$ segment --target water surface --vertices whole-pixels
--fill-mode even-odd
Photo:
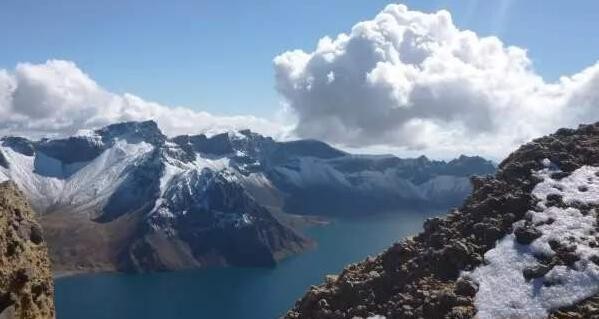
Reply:
[[[370,217],[336,219],[330,225],[313,227],[306,230],[307,235],[319,242],[317,248],[287,259],[273,269],[249,268],[222,268],[183,272],[134,275],[114,274],[94,274],[58,279],[56,283],[56,297],[57,319],[188,319],[263,319],[276,318],[284,313],[311,285],[321,283],[325,274],[338,273],[348,263],[359,261],[370,255],[376,255],[395,241],[420,231],[424,219],[437,213],[402,212]]]

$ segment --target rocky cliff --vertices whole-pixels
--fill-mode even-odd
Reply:
[[[451,212],[445,217],[426,220],[422,233],[394,245],[378,256],[346,267],[340,275],[328,276],[324,284],[312,287],[284,317],[289,319],[310,318],[453,318],[594,318],[599,316],[599,250],[597,227],[597,209],[599,202],[599,123],[576,129],[561,129],[552,135],[535,140],[521,147],[501,163],[495,176],[472,178],[473,192],[459,209]]]
[[[33,212],[22,194],[12,182],[0,183],[0,319],[45,319],[54,318],[53,285],[49,259],[46,246],[42,236],[41,228],[33,219]]]

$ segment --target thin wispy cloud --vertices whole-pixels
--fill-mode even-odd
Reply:
[[[498,7],[494,16],[492,26],[492,32],[497,35],[501,35],[505,31],[508,26],[508,23],[510,11],[514,3],[514,0],[498,0]]]

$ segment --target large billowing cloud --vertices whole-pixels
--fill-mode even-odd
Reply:
[[[52,60],[42,64],[18,64],[14,70],[0,70],[0,135],[23,135],[35,137],[51,135],[66,135],[74,133],[81,129],[94,128],[122,121],[155,119],[167,135],[186,134],[249,128],[260,133],[277,136],[283,132],[280,126],[270,121],[252,116],[233,116],[229,117],[215,116],[205,112],[198,112],[184,107],[169,107],[146,101],[139,97],[129,94],[120,95],[109,92],[101,87],[73,63],[68,61]]]
[[[341,34],[335,38],[325,37],[320,40],[315,50],[309,53],[300,50],[285,52],[274,59],[277,89],[298,121],[295,131],[299,136],[318,138],[350,147],[375,147],[435,154],[477,153],[498,158],[504,156],[517,145],[563,126],[576,126],[580,123],[599,120],[599,65],[593,66],[575,75],[561,78],[557,83],[547,83],[534,70],[525,50],[517,47],[506,46],[497,37],[480,37],[472,31],[461,30],[455,26],[449,12],[441,11],[430,14],[409,10],[405,5],[389,5],[372,20],[357,23],[348,34]]]

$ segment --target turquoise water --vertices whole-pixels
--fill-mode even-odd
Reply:
[[[334,220],[330,225],[313,227],[306,230],[307,234],[318,242],[318,248],[287,259],[273,269],[239,268],[225,268],[173,273],[144,274],[140,275],[108,274],[88,275],[57,279],[56,286],[57,319],[184,319],[188,318],[201,319],[263,319],[276,318],[285,312],[306,290],[309,286],[323,281],[324,275],[338,272],[349,263],[362,260],[369,255],[375,255],[394,242],[406,236],[419,232],[423,221],[435,213],[403,212],[394,214],[371,217]]]

